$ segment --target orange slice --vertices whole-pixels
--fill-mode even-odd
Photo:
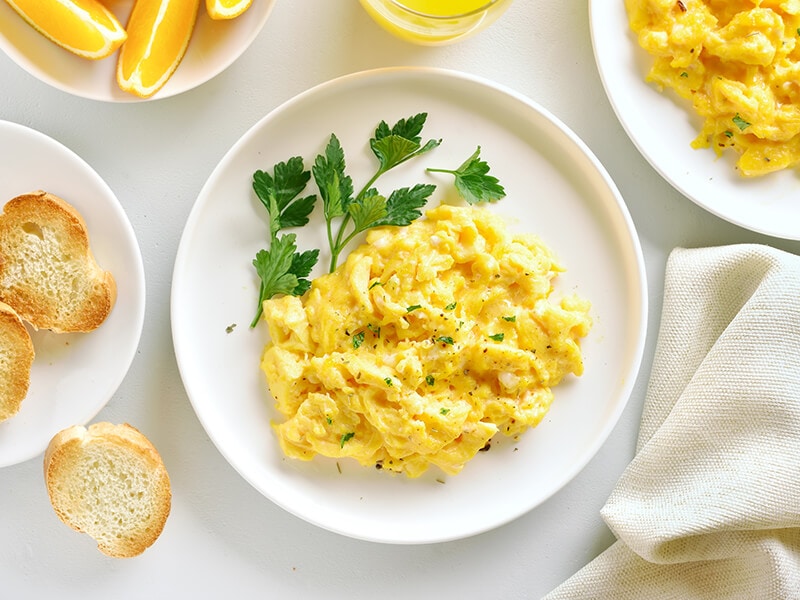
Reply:
[[[200,0],[136,0],[127,25],[128,39],[121,49],[117,67],[117,82],[121,89],[144,98],[150,97],[163,87],[178,67],[186,51],[194,28]]]
[[[5,0],[15,10],[33,27],[47,38],[66,49],[82,57],[92,59],[103,59],[118,49],[126,39],[126,32],[114,15],[102,4],[97,0]]]
[[[206,0],[206,6],[208,14],[212,19],[219,20],[231,19],[240,15],[248,9],[252,3],[252,0]]]

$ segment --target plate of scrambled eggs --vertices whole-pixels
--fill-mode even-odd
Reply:
[[[462,538],[502,525],[539,505],[577,474],[602,445],[622,412],[637,377],[646,331],[646,286],[641,248],[623,199],[601,165],[581,141],[550,114],[520,94],[478,77],[439,69],[391,68],[352,74],[312,88],[268,114],[232,147],[205,183],[187,222],[175,263],[172,293],[172,325],[176,356],[188,396],[204,428],[229,463],[262,494],[291,513],[323,528],[356,538],[388,543],[428,543]],[[263,319],[250,328],[260,287],[252,259],[268,242],[267,216],[253,189],[253,175],[293,156],[304,156],[309,167],[334,132],[346,154],[349,174],[365,181],[376,168],[367,142],[380,121],[392,122],[427,112],[422,139],[442,140],[437,147],[395,169],[377,184],[382,190],[421,184],[436,186],[419,218],[406,227],[379,226],[356,238],[333,273],[324,273],[330,258],[325,220],[318,205],[307,225],[291,229],[301,250],[322,249],[308,290],[300,296],[278,295],[263,304]],[[478,146],[507,195],[492,204],[469,206],[455,194],[452,176],[427,168],[455,168]]]
[[[591,30],[596,60],[606,93],[624,129],[646,159],[677,190],[706,210],[743,228],[785,239],[800,239],[800,108],[797,74],[800,70],[800,6],[797,2],[761,3],[745,0],[721,2],[706,0],[591,0],[590,5]]]

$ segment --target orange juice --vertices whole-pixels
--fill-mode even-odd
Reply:
[[[496,19],[510,4],[512,0],[361,0],[361,4],[374,20],[391,33],[407,41],[425,45],[435,45],[451,43],[480,31]]]
[[[452,16],[463,15],[482,8],[491,3],[486,0],[399,0],[398,3],[410,9],[427,15],[444,16]]]

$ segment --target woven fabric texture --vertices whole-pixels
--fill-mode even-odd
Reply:
[[[800,257],[764,245],[738,245],[714,248],[673,250],[667,263],[663,311],[635,454],[600,513],[619,541],[547,596],[547,600],[578,599],[800,599]]]

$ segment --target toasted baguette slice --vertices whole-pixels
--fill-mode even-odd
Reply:
[[[16,197],[6,203],[0,216],[0,300],[12,306],[22,318],[37,329],[49,329],[55,332],[86,332],[97,328],[110,313],[116,298],[116,286],[113,276],[99,267],[91,251],[86,225],[80,214],[67,202],[49,193],[39,191]]]
[[[18,413],[21,404],[27,395],[29,386],[31,369],[34,358],[34,347],[29,332],[16,312],[7,304],[0,302],[0,423]]]
[[[60,519],[74,530],[87,534],[97,542],[99,550],[110,557],[135,557],[152,545],[161,534],[171,508],[171,488],[167,471],[157,450],[141,432],[127,424],[117,425],[101,421],[88,427],[72,426],[56,434],[49,444],[44,456],[44,470],[45,482],[52,506]]]

